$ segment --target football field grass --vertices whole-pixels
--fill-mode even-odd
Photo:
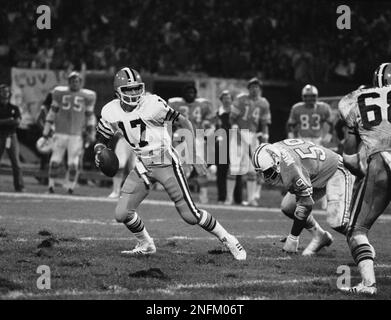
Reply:
[[[134,247],[136,241],[124,226],[115,222],[113,213],[116,202],[103,197],[110,190],[82,189],[81,195],[67,196],[63,191],[53,196],[43,194],[43,188],[31,186],[26,194],[10,194],[0,187],[0,299],[225,299],[358,299],[337,291],[337,266],[350,265],[353,285],[359,280],[358,270],[354,266],[345,239],[331,230],[335,240],[332,246],[320,252],[318,256],[310,258],[283,253],[281,240],[289,231],[291,224],[277,209],[213,206],[205,206],[232,234],[236,235],[246,250],[248,256],[246,261],[236,261],[215,238],[199,227],[187,225],[179,216],[163,194],[156,192],[143,203],[138,211],[156,244],[158,252],[151,256],[132,257],[120,255],[121,250],[128,250]],[[377,252],[376,267],[379,292],[377,299],[389,299],[391,295],[391,247],[391,219],[386,216],[377,222],[369,236]],[[42,265],[49,266],[51,279],[50,290],[37,289],[37,268]],[[305,230],[301,238],[300,251],[307,245],[310,239]],[[315,215],[324,227],[325,215],[316,210]],[[278,203],[280,199],[279,192],[270,193]]]

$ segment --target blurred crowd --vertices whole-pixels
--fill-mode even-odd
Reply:
[[[387,3],[357,2],[350,4],[352,12],[352,30],[339,30],[336,26],[338,1],[244,0],[240,1],[226,0],[222,1],[214,0],[126,0],[117,1],[69,0],[48,0],[52,13],[51,30],[39,30],[33,27],[38,16],[35,11],[40,1],[7,1],[2,8],[1,29],[7,31],[0,34],[0,61],[2,65],[35,68],[72,69],[85,68],[112,71],[124,65],[130,65],[143,72],[176,75],[188,73],[222,77],[248,77],[256,72],[261,78],[307,82],[349,81],[362,82],[377,64],[388,59],[391,52],[390,26],[391,12]]]

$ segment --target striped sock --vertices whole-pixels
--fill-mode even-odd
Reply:
[[[204,229],[209,232],[213,232],[212,231],[215,227],[217,222],[215,218],[208,212],[204,210],[200,210],[201,214],[201,218],[198,224]]]
[[[352,254],[353,258],[357,265],[359,265],[360,262],[366,260],[372,260],[373,262],[373,253],[369,243],[363,243],[359,245],[352,249]]]
[[[145,227],[143,222],[139,216],[138,217],[137,213],[134,213],[134,215],[132,219],[128,218],[123,222],[128,229],[133,233],[139,233],[143,231]]]

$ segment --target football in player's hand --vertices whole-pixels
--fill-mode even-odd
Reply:
[[[97,156],[99,160],[99,167],[103,173],[107,176],[112,177],[116,174],[119,168],[119,162],[117,157],[114,152],[110,149],[108,148],[104,148]]]

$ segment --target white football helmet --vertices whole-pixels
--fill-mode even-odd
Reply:
[[[302,89],[302,98],[305,103],[312,104],[316,103],[318,96],[318,90],[315,86],[308,84]]]
[[[43,137],[41,137],[37,140],[36,145],[37,149],[40,153],[45,154],[49,154],[52,152],[53,148],[53,139],[54,138],[50,137],[46,139]]]
[[[281,151],[277,147],[271,144],[267,143],[262,143],[255,151],[252,157],[252,162],[256,171],[262,173],[263,176],[266,183],[275,184],[279,182],[280,178],[280,173]]]

